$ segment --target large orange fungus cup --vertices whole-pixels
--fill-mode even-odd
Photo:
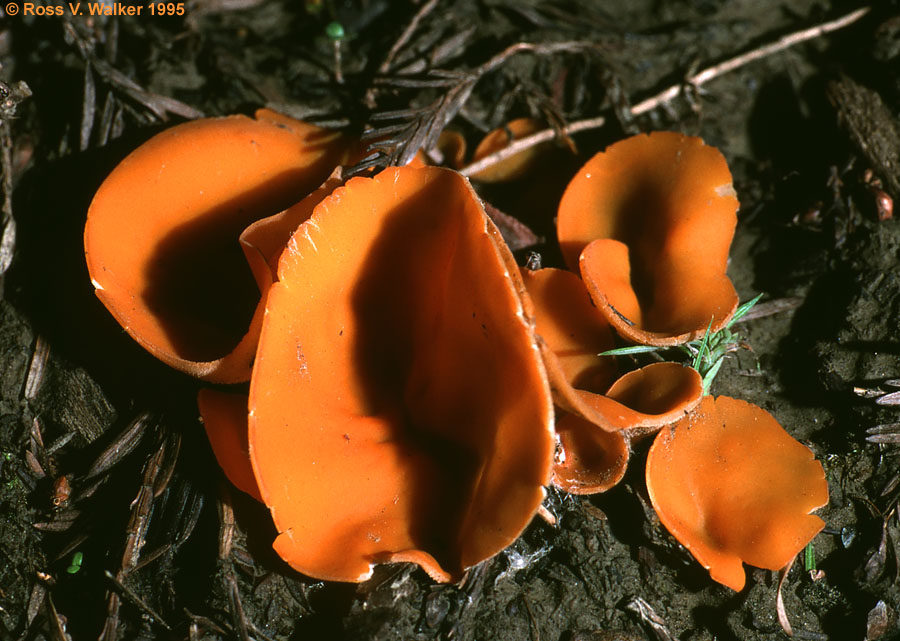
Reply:
[[[709,329],[720,330],[733,313],[739,300],[726,272],[729,248],[735,227],[738,204],[725,158],[719,151],[695,138],[672,132],[655,132],[622,140],[593,157],[572,179],[560,203],[556,231],[568,267],[580,272],[595,304],[621,336],[634,342],[653,345],[673,345],[699,338]]]
[[[269,507],[279,533],[273,547],[295,569],[320,579],[359,581],[369,577],[376,562],[415,561],[438,581],[461,577],[463,570],[499,552],[517,538],[541,504],[553,456],[552,402],[516,265],[465,178],[439,168],[391,168],[372,178],[353,178],[322,201],[292,237],[278,264],[278,281],[270,288],[249,397],[249,454],[261,498]]]
[[[178,125],[154,136],[124,159],[101,185],[90,206],[85,231],[85,257],[98,297],[132,337],[155,356],[174,368],[213,382],[234,382],[248,380],[262,318],[261,295],[274,276],[257,267],[247,269],[247,258],[253,264],[259,252],[250,241],[238,243],[242,230],[255,221],[290,207],[314,190],[344,158],[350,146],[341,135],[262,109],[254,119],[241,116],[202,119]],[[277,253],[263,260],[277,261]]]
[[[713,579],[735,590],[741,590],[745,583],[744,563],[772,570],[781,570],[824,528],[823,520],[809,513],[828,503],[828,491],[823,469],[810,449],[793,439],[769,413],[754,405],[724,396],[716,398],[707,396],[689,416],[658,434],[647,458],[646,478],[650,499],[662,523],[710,573]]]

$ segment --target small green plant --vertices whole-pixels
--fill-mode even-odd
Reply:
[[[710,331],[712,319],[703,338],[672,347],[643,345],[638,345],[614,349],[602,352],[600,356],[621,356],[655,352],[662,350],[675,349],[682,351],[691,359],[690,365],[699,372],[703,381],[703,391],[704,395],[708,394],[710,387],[722,364],[726,355],[746,346],[737,334],[731,331],[733,324],[746,315],[763,295],[760,294],[739,306],[732,317],[723,328],[715,332]]]
[[[68,574],[75,574],[79,572],[81,568],[83,560],[83,552],[77,551],[73,553],[73,554],[69,565],[66,570]]]
[[[804,562],[806,571],[811,573],[815,573],[817,569],[816,567],[816,563],[814,546],[811,540],[807,545],[804,551]]]

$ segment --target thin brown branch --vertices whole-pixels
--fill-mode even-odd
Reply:
[[[105,573],[106,578],[110,581],[118,592],[124,596],[148,616],[152,620],[158,625],[168,631],[172,630],[171,626],[152,608],[136,593],[132,590],[108,570]]]
[[[796,559],[796,554],[791,560],[786,567],[781,570],[776,592],[776,610],[777,618],[783,630],[788,637],[793,637],[793,632],[792,627],[788,618],[783,598],[783,588],[788,574]]]
[[[682,93],[686,85],[696,88],[720,76],[760,59],[774,54],[792,46],[843,28],[857,21],[870,11],[870,7],[863,7],[838,19],[785,35],[776,41],[704,69],[688,78],[686,82],[673,85],[655,95],[631,107],[630,112],[632,116],[640,115],[674,99]],[[460,170],[463,175],[470,176],[504,160],[512,155],[556,137],[557,133],[552,127],[515,141],[506,147]],[[536,45],[529,43],[520,43],[511,46],[475,70],[481,74],[488,72],[504,62],[511,56],[522,51],[532,51],[539,53],[582,50],[584,43],[569,42],[546,45]],[[605,118],[599,117],[572,123],[562,129],[562,133],[569,134],[603,126]]]
[[[538,43],[522,42],[511,45],[468,73],[480,77],[494,70],[516,54],[524,52],[529,52],[539,55],[550,55],[562,52],[571,52],[575,53],[592,50],[600,51],[605,48],[595,42],[578,40],[549,43]]]
[[[548,128],[526,137],[514,141],[505,147],[461,169],[460,172],[465,176],[471,176],[524,150],[544,142],[550,141],[557,137],[557,131],[552,128]],[[561,129],[561,134],[570,135],[583,131],[602,127],[607,120],[601,116],[570,123]]]
[[[800,307],[804,300],[802,297],[785,297],[757,304],[735,323],[742,323],[770,316],[787,311],[791,311]]]
[[[416,13],[406,28],[391,48],[380,66],[378,70],[379,74],[386,74],[390,69],[396,56],[412,37],[423,18],[431,12],[437,5],[440,0],[427,0]]]
[[[687,78],[685,82],[674,85],[632,107],[631,112],[636,116],[652,110],[662,104],[675,98],[683,92],[685,85],[698,87],[716,78],[762,58],[767,57],[793,46],[843,28],[859,20],[870,11],[870,7],[862,7],[840,18],[785,35],[775,41],[706,68]]]

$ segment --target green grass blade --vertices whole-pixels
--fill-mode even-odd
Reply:
[[[692,365],[694,369],[700,371],[700,367],[703,360],[704,355],[708,350],[708,345],[710,337],[710,332],[713,319],[711,319],[695,357]]]
[[[704,376],[702,382],[702,392],[704,396],[709,394],[710,387],[713,381],[724,361],[724,357],[720,357]]]
[[[740,305],[737,309],[732,317],[726,325],[724,329],[730,328],[730,326],[748,313],[753,308],[763,295],[762,292],[752,299]]]
[[[807,545],[804,551],[804,555],[805,567],[806,571],[816,572],[816,565],[815,552],[812,541]]]
[[[598,356],[619,356],[643,353],[647,353],[657,351],[662,348],[656,346],[638,345],[636,346],[632,346],[613,349],[599,353]]]

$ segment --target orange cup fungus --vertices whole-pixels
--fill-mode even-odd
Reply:
[[[240,116],[203,119],[181,124],[157,134],[125,158],[102,184],[90,205],[85,231],[85,257],[98,297],[134,339],[169,366],[215,383],[248,380],[261,321],[260,291],[272,277],[248,270],[237,238],[250,223],[291,206],[317,187],[343,158],[349,146],[342,136],[264,109],[257,112],[256,119]],[[258,253],[244,243],[244,254]]]
[[[259,491],[279,530],[274,549],[295,569],[320,579],[364,581],[378,562],[415,561],[438,581],[447,581],[511,544],[529,522],[543,499],[553,454],[552,404],[517,266],[464,177],[439,168],[390,168],[372,178],[354,178],[325,198],[293,235],[278,265],[278,281],[271,287],[250,389],[248,449]],[[218,457],[237,486],[247,470],[240,439],[220,432],[242,428],[238,415],[248,416],[241,404],[228,417],[227,396],[206,395],[204,418]]]
[[[552,148],[552,143],[543,143],[523,150],[472,175],[472,179],[487,183],[508,182],[524,176],[548,150]],[[486,135],[477,146],[473,155],[472,161],[476,162],[506,147],[513,141],[526,137],[544,129],[541,122],[532,118],[518,118],[509,122],[504,126],[493,130]]]
[[[809,513],[828,502],[828,491],[823,469],[809,448],[796,441],[763,409],[733,398],[706,396],[696,410],[683,420],[660,432],[649,452],[646,468],[646,481],[651,501],[662,523],[710,573],[713,579],[735,590],[741,590],[746,582],[742,562],[776,571],[786,566],[824,526],[823,520]]]
[[[658,430],[662,426],[680,419],[699,402],[702,394],[702,381],[696,370],[673,363],[655,363],[617,378],[615,359],[598,354],[613,347],[612,332],[606,319],[593,305],[582,281],[574,273],[547,267],[536,271],[522,269],[523,280],[535,308],[536,329],[555,403],[562,410],[557,417],[556,427],[559,443],[553,481],[555,485],[569,492],[584,494],[605,491],[620,481],[627,465],[629,441],[634,437]]]
[[[227,478],[234,486],[262,503],[262,499],[249,457],[248,422],[248,393],[224,392],[216,389],[208,388],[199,390],[197,398],[198,408],[211,446],[218,463]]]
[[[615,144],[593,157],[571,181],[560,203],[556,229],[562,251],[569,268],[579,269],[595,304],[622,337],[644,344],[673,345],[699,338],[710,328],[712,332],[722,328],[735,310],[738,300],[733,286],[725,273],[738,205],[727,164],[720,152],[699,139],[672,132],[656,132],[632,137]]]

